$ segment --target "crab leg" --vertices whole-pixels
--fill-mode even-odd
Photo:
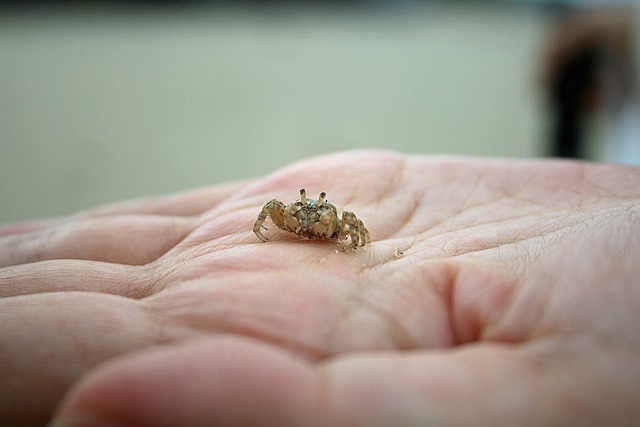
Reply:
[[[364,246],[368,243],[370,243],[370,235],[363,222],[357,218],[354,213],[347,211],[343,211],[340,227],[339,239],[350,238],[350,244],[344,248],[344,251],[360,246]]]
[[[283,217],[284,207],[283,203],[276,199],[273,199],[265,204],[253,226],[253,231],[264,243],[269,239],[261,232],[261,228],[266,230],[267,228],[263,224],[268,215],[277,227],[283,229],[284,227],[284,221]]]
[[[363,246],[371,241],[370,238],[370,234],[368,230],[365,226],[362,220],[358,219],[358,227],[360,234],[360,240]]]
[[[268,210],[267,205],[265,205],[258,216],[257,220],[255,222],[253,227],[253,231],[259,239],[265,242],[269,239],[262,233],[261,228],[266,230],[267,229],[263,224],[268,214]]]

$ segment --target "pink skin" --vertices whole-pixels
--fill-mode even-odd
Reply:
[[[204,425],[536,425],[603,425],[630,424],[640,416],[640,366],[636,361],[640,350],[640,293],[638,260],[640,256],[640,168],[564,162],[524,162],[406,156],[384,152],[354,152],[306,160],[259,180],[222,186],[151,201],[124,203],[52,221],[0,228],[0,379],[0,425],[44,425],[54,413],[61,425],[199,426]],[[302,240],[273,226],[267,245],[256,238],[251,226],[266,199],[286,199],[301,188],[326,191],[335,205],[358,213],[371,232],[372,244],[345,254],[335,242]]]

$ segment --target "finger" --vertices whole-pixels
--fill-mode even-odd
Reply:
[[[25,221],[0,225],[0,237],[20,234],[32,232],[57,225],[64,220],[60,218],[53,218],[51,219]]]
[[[66,399],[58,413],[56,426],[87,426],[110,422],[114,425],[149,426],[160,427],[216,425],[252,425],[269,426],[312,425],[316,394],[316,381],[310,364],[303,359],[271,346],[250,340],[228,337],[206,339],[169,348],[158,348],[123,357],[106,364],[81,381]]]
[[[222,204],[228,199],[231,199],[250,182],[246,181],[238,181],[206,188],[202,188],[177,194],[157,197],[143,198],[116,203],[88,210],[77,214],[74,218],[91,218],[120,215],[139,215],[143,214],[152,215],[185,216],[198,215],[207,210]],[[64,222],[66,218],[51,218],[48,219],[25,221],[0,225],[0,237],[10,235],[22,234],[53,227]]]
[[[152,215],[185,216],[198,215],[212,208],[222,204],[229,199],[233,199],[236,194],[250,183],[249,181],[237,181],[209,187],[197,189],[172,195],[150,198],[137,199],[100,207],[81,213],[79,217],[101,217],[105,216],[141,214]]]
[[[51,416],[55,405],[74,381],[90,368],[108,358],[133,349],[186,335],[183,329],[159,325],[155,316],[149,315],[140,302],[119,296],[85,292],[44,293],[43,294],[0,299],[0,376],[2,383],[0,390],[0,426],[43,426]]]
[[[0,267],[53,259],[83,259],[134,265],[146,264],[158,258],[184,238],[195,226],[194,221],[187,217],[146,216],[130,215],[86,219],[68,222],[52,227],[20,234],[0,237],[0,245],[3,249],[0,253]]]
[[[11,266],[0,269],[0,298],[49,292],[78,291],[94,292],[114,294],[134,298],[141,298],[154,293],[153,283],[143,277],[144,272],[134,267],[117,264],[92,261],[70,260],[52,260]]]
[[[608,421],[622,425],[623,416],[638,416],[634,401],[635,379],[608,375],[614,362],[602,369],[608,359],[597,356],[581,358],[572,353],[581,343],[572,348],[549,341],[526,348],[501,345],[478,345],[439,352],[365,353],[342,357],[318,367],[283,350],[255,342],[230,338],[216,338],[167,349],[159,349],[119,359],[94,372],[76,387],[61,406],[56,426],[127,425],[143,426],[260,425],[404,426],[443,425],[558,425],[568,418],[577,425],[600,425]],[[631,355],[626,363],[633,363]]]
[[[418,352],[412,354],[374,353],[343,357],[320,368],[287,352],[261,343],[235,338],[216,338],[191,343],[175,348],[154,350],[123,358],[108,364],[83,380],[66,399],[58,415],[61,426],[119,425],[145,426],[256,425],[270,426],[325,425],[339,426],[436,425],[517,425],[526,420],[539,420],[528,399],[537,397],[521,383],[531,375],[523,362],[514,359],[508,350],[462,352],[458,357],[445,353],[429,355]]]

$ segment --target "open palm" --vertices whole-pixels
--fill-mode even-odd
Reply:
[[[266,425],[402,425],[455,424],[492,425],[623,422],[639,417],[640,353],[640,283],[637,262],[640,255],[640,169],[564,162],[525,162],[403,156],[384,152],[354,152],[303,161],[261,179],[209,188],[162,199],[118,204],[62,219],[0,227],[0,352],[0,424],[43,425],[75,382],[58,414],[89,424],[101,418],[137,426]],[[261,206],[274,196],[286,203],[296,200],[300,187],[315,195],[323,190],[335,206],[355,212],[371,232],[371,245],[344,253],[334,241],[303,240],[266,222],[268,242],[263,244],[251,230]]]

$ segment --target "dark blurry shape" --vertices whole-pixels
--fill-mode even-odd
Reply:
[[[552,107],[551,108],[551,133],[549,154],[556,157],[585,158],[584,145],[585,121],[593,96],[597,82],[597,69],[600,56],[596,45],[590,44],[576,52],[558,69],[553,81],[550,82]],[[572,9],[560,3],[552,3],[549,8],[562,20],[572,13]],[[561,21],[559,25],[564,25]]]
[[[551,155],[560,157],[584,158],[584,124],[596,80],[596,69],[598,62],[598,51],[594,48],[589,48],[579,53],[562,67],[553,83],[552,106],[553,122]]]

